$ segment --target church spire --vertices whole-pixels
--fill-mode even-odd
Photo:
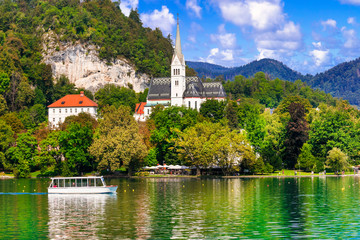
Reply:
[[[174,58],[176,54],[177,55],[180,61],[183,62],[184,62],[184,57],[182,53],[181,44],[180,36],[179,21],[179,14],[177,14],[177,28],[176,37],[174,53]]]
[[[180,36],[179,23],[179,17],[177,14],[177,27],[176,38],[175,51],[178,56],[181,56],[182,55],[181,44]]]

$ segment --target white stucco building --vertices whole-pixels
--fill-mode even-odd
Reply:
[[[77,115],[82,112],[86,112],[91,114],[92,116],[96,118],[98,105],[93,101],[84,95],[84,91],[81,91],[80,94],[73,94],[67,95],[48,106],[48,118],[49,126],[54,127],[58,127],[60,122],[64,122],[65,118],[72,115]]]
[[[202,103],[208,99],[224,100],[226,98],[226,94],[221,83],[222,82],[209,82],[203,83],[197,76],[193,77],[186,77],[186,68],[184,55],[182,54],[180,37],[179,22],[178,20],[177,27],[176,40],[174,52],[171,65],[171,77],[158,78],[154,78],[151,80],[146,103],[138,104],[136,107],[134,116],[137,121],[145,121],[151,113],[151,108],[156,105],[161,104],[165,106],[185,106],[194,109],[199,110]]]

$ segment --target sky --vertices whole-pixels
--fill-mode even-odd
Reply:
[[[179,13],[179,19],[182,50],[186,60],[207,62],[228,67],[240,66],[255,60],[270,58],[278,60],[295,70],[304,74],[308,73],[313,74],[322,72],[340,63],[360,57],[360,0],[206,0],[121,0],[120,8],[124,14],[128,16],[131,9],[138,9],[144,27],[160,28],[165,36],[171,35],[175,41],[177,16]]]

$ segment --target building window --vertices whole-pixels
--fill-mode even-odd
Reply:
[[[61,113],[61,109],[59,109],[59,113]]]
[[[65,113],[67,113],[67,109],[65,109]]]
[[[150,109],[147,109],[148,115],[150,114]]]
[[[53,118],[53,122],[55,122],[55,118]]]
[[[175,72],[172,74],[176,75],[176,69],[175,68],[173,72]]]
[[[175,82],[176,87],[177,86],[179,85],[179,81],[177,79]]]
[[[83,112],[83,108],[81,108],[81,112]]]
[[[53,113],[55,113],[55,109],[53,109]]]
[[[90,112],[90,109],[88,107],[87,112]]]
[[[70,113],[72,113],[72,109],[70,107]]]
[[[77,113],[77,109],[75,107],[75,113]]]
[[[61,118],[59,118],[59,122],[61,122]]]
[[[191,108],[191,102],[189,100],[188,105],[188,107]]]
[[[178,97],[178,93],[176,93],[176,97]]]
[[[197,101],[195,101],[195,108],[197,111]]]

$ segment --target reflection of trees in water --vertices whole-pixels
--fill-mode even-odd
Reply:
[[[107,202],[112,199],[116,199],[116,195],[100,194],[82,195],[48,194],[49,230],[49,239],[98,239],[97,232],[104,222],[106,218],[105,211],[105,207]]]

